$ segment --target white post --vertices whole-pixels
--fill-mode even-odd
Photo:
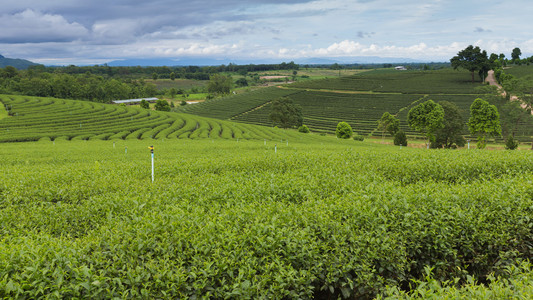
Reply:
[[[275,144],[275,153],[277,153],[277,144]]]
[[[151,146],[149,148],[151,152],[151,165],[152,183],[154,182],[154,148],[155,147]]]
[[[113,142],[113,148],[115,148],[115,142]]]
[[[264,139],[264,144],[266,147],[266,139]]]
[[[287,143],[287,147],[288,145],[288,140],[286,141]]]

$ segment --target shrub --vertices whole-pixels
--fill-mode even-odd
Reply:
[[[404,131],[402,130],[400,130],[395,134],[394,139],[394,145],[401,146],[407,146],[407,137]]]
[[[515,150],[518,146],[519,142],[513,138],[514,137],[510,134],[506,140],[505,149],[510,150]]]
[[[298,130],[299,132],[304,133],[309,133],[310,131],[308,127],[309,126],[303,125],[299,127]]]
[[[353,133],[352,127],[346,122],[339,122],[336,128],[336,136],[339,138],[347,139],[351,137]]]
[[[354,133],[353,139],[357,141],[364,141],[364,137],[363,135],[355,134]]]

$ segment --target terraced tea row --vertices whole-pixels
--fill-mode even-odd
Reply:
[[[238,114],[252,110],[280,97],[286,96],[300,92],[298,91],[282,89],[275,87],[269,87],[246,93],[209,100],[202,103],[184,106],[177,109],[181,112],[220,119],[229,119]]]
[[[358,133],[364,135],[374,133],[377,129],[377,122],[385,111],[398,115],[401,122],[401,129],[413,137],[421,137],[420,133],[407,126],[407,114],[414,104],[421,100],[448,101],[454,103],[461,109],[464,122],[464,135],[469,135],[466,124],[469,118],[470,106],[475,99],[480,96],[476,89],[480,84],[470,82],[469,72],[445,69],[436,71],[412,71],[378,70],[345,77],[299,82],[283,88],[273,87],[248,94],[239,95],[216,99],[180,109],[185,112],[201,115],[207,115],[222,119],[229,119],[249,124],[257,124],[270,127],[274,125],[269,118],[271,110],[270,102],[283,96],[287,96],[302,107],[304,122],[311,131],[332,134],[340,121],[348,122]],[[515,125],[514,137],[524,142],[530,141],[533,129],[526,121],[522,120]]]
[[[10,116],[0,120],[0,142],[27,141],[33,141],[41,139],[61,140],[82,139],[113,139],[182,138],[269,139],[289,139],[302,138],[299,134],[295,132],[263,127],[253,126],[183,114],[154,111],[138,108],[117,106],[83,101],[67,100],[48,98],[0,95],[0,102],[8,109]]]
[[[338,78],[331,78],[320,80],[300,82],[295,84],[293,87],[307,89],[321,89],[351,91],[369,91],[381,93],[424,94],[467,94],[476,95],[475,88],[480,85],[477,83],[471,83],[467,72],[457,71],[449,69],[434,71],[410,71],[380,70],[365,72],[355,75]]]

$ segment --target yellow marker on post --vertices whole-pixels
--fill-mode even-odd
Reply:
[[[154,146],[150,146],[147,148],[149,148],[151,152],[151,156],[152,170],[151,168],[152,172],[152,184],[154,181]]]

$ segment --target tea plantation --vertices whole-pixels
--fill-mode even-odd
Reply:
[[[434,151],[395,147],[324,137],[309,138],[287,144],[260,140],[194,139],[51,141],[0,144],[0,297],[21,299],[50,298],[181,298],[291,299],[382,298],[435,297],[468,298],[474,295],[492,295],[496,298],[530,298],[533,288],[531,266],[525,261],[533,256],[533,155],[531,151]],[[155,146],[155,182],[151,182],[149,145]]]
[[[412,137],[417,137],[421,135],[407,126],[407,113],[414,105],[429,99],[436,101],[447,101],[455,103],[462,111],[465,127],[464,135],[468,134],[466,124],[469,117],[469,107],[479,95],[475,88],[482,86],[479,82],[471,84],[469,72],[447,69],[432,71],[399,71],[386,69],[365,72],[344,77],[298,82],[284,88],[274,87],[255,91],[251,94],[246,94],[214,99],[198,104],[182,107],[180,111],[193,114],[221,119],[229,119],[245,123],[273,126],[269,118],[272,101],[283,96],[288,97],[301,106],[305,123],[313,132],[334,133],[336,125],[341,121],[348,122],[357,133],[364,135],[376,133],[377,122],[385,111],[400,117],[402,130]],[[533,131],[530,125],[523,122],[518,125],[515,137],[523,141],[529,141]]]
[[[0,102],[3,109],[8,108],[10,116],[9,118],[4,110],[4,119],[0,110],[0,142],[30,141],[45,140],[83,140],[94,139],[98,140],[133,139],[168,139],[177,138],[184,139],[188,138],[195,139],[201,138],[218,139],[245,139],[276,140],[299,139],[302,135],[291,131],[279,130],[271,128],[252,125],[247,125],[183,114],[155,111],[138,108],[117,106],[92,102],[35,97],[0,95]]]

